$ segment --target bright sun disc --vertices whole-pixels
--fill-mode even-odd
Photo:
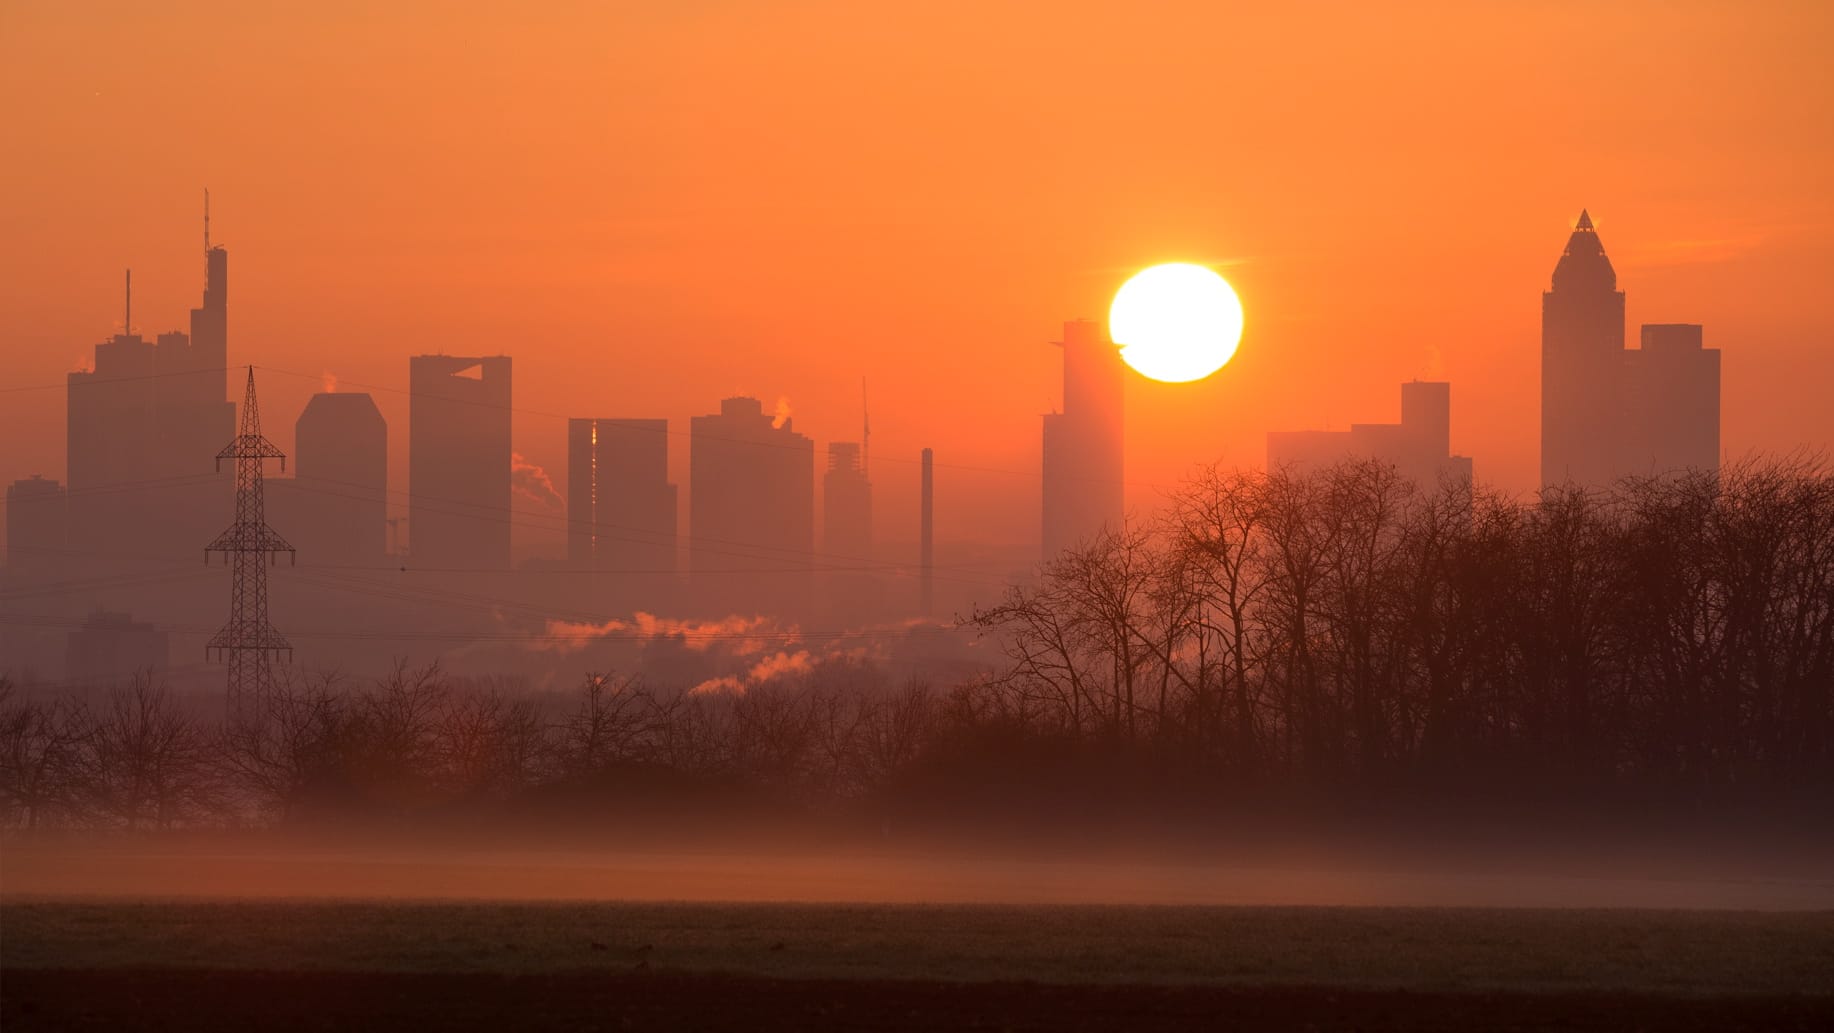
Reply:
[[[1115,295],[1109,315],[1110,339],[1121,348],[1123,360],[1142,375],[1165,382],[1189,382],[1207,377],[1229,362],[1237,348],[1243,328],[1243,311],[1236,293],[1219,274],[1203,266],[1174,262],[1145,269],[1128,280]]]

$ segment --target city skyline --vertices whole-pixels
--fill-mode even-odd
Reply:
[[[1834,1029],[1834,505],[1834,1],[1542,0],[1533,3],[683,0],[660,4],[3,0],[0,13],[0,701],[0,1029],[709,1029]]]
[[[1722,386],[1727,453],[1834,445],[1815,387],[1834,375],[1826,343],[1834,309],[1819,285],[1833,277],[1830,146],[1799,128],[1824,122],[1831,72],[1810,50],[1828,15],[1804,4],[1756,20],[1709,8],[1666,22],[1629,3],[1605,10],[1551,9],[1521,19],[1501,57],[1433,45],[1426,21],[1493,39],[1495,16],[1458,7],[1384,18],[1358,13],[1304,25],[1319,44],[1276,59],[1290,14],[1205,14],[1175,35],[1154,20],[1065,17],[1056,42],[1114,55],[1109,87],[1052,82],[1045,49],[992,46],[1025,33],[1016,14],[944,12],[910,31],[914,48],[949,39],[950,62],[926,64],[923,92],[888,39],[843,52],[818,17],[805,37],[780,38],[759,14],[725,10],[639,19],[612,38],[536,18],[508,36],[477,30],[482,14],[453,14],[447,34],[413,42],[408,16],[360,32],[411,47],[405,67],[378,49],[346,50],[353,28],[335,13],[289,26],[298,54],[335,77],[322,96],[267,67],[268,30],[181,4],[163,29],[207,41],[200,62],[168,69],[152,84],[128,74],[149,38],[130,20],[92,31],[50,8],[21,10],[4,42],[7,83],[22,99],[16,139],[41,159],[0,170],[10,240],[0,270],[13,383],[56,384],[118,318],[121,269],[135,268],[135,320],[149,331],[184,327],[197,293],[200,190],[211,187],[214,237],[237,256],[233,357],[298,374],[265,379],[274,410],[295,415],[323,376],[403,391],[402,352],[517,353],[519,405],[556,416],[522,421],[518,450],[551,474],[565,465],[565,417],[623,411],[684,422],[721,396],[786,397],[817,442],[852,439],[859,376],[876,384],[874,450],[889,465],[935,446],[939,465],[1035,472],[1038,415],[1062,403],[1050,341],[1065,318],[1100,316],[1114,287],[1137,267],[1180,258],[1219,266],[1243,295],[1249,330],[1226,374],[1181,387],[1130,382],[1129,505],[1140,505],[1198,462],[1258,463],[1267,429],[1340,429],[1389,403],[1392,383],[1416,377],[1458,384],[1461,452],[1479,458],[1485,479],[1522,493],[1539,486],[1534,383],[1546,264],[1580,207],[1596,215],[1626,283],[1631,326],[1684,318],[1741,358]],[[938,500],[940,526],[972,526],[985,542],[1035,543],[1038,480],[960,470]],[[31,430],[59,419],[59,399],[25,391],[0,412],[0,480],[60,475],[57,445]],[[915,488],[886,477],[878,500],[885,540],[915,540]],[[1265,82],[1371,83],[1350,93],[1276,90],[1236,124],[1210,109]],[[628,76],[642,76],[656,110],[685,112],[690,134],[608,101]],[[823,77],[841,59],[853,77],[846,104],[824,106]],[[718,67],[773,86],[736,95],[704,86]],[[287,148],[287,120],[259,120],[257,105],[294,114],[316,148]],[[524,147],[516,161],[465,147],[492,135]],[[369,389],[392,426],[405,426],[404,397]],[[710,146],[723,133],[755,156],[750,170]],[[375,106],[344,87],[384,79],[393,85]],[[404,484],[406,435],[394,436],[390,478]],[[942,398],[978,415],[972,431],[943,416]],[[928,113],[934,91],[949,102],[949,121]],[[1659,175],[1635,148],[1660,146]],[[631,352],[649,375],[621,374]],[[1604,74],[1640,60],[1642,75]]]
[[[594,477],[590,448],[582,453],[582,437],[601,424],[621,438],[640,424],[655,438],[654,454],[640,460],[647,480],[667,486],[681,450],[692,464],[692,449],[670,448],[670,422],[568,418],[568,458],[554,475],[524,459],[510,428],[516,415],[550,416],[521,405],[509,389],[509,355],[470,357],[434,353],[410,357],[409,390],[378,389],[381,394],[402,396],[422,410],[426,491],[413,491],[414,435],[409,433],[409,486],[404,490],[387,474],[387,422],[369,392],[339,389],[339,378],[326,374],[299,417],[302,429],[316,406],[322,426],[332,408],[374,425],[374,431],[320,431],[326,445],[365,449],[364,458],[317,459],[339,476],[305,475],[323,483],[296,488],[297,478],[280,478],[279,507],[292,520],[307,521],[336,510],[341,516],[362,512],[360,532],[347,527],[328,553],[373,560],[411,548],[400,543],[418,509],[435,538],[449,538],[463,524],[462,539],[423,548],[418,561],[432,568],[476,561],[507,571],[535,556],[555,556],[552,539],[558,534],[568,560],[577,566],[604,565],[583,561],[580,511],[592,510],[592,485],[583,496],[574,483],[581,470]],[[1698,324],[1651,323],[1640,328],[1641,348],[1625,350],[1624,298],[1588,211],[1581,211],[1553,278],[1555,290],[1545,295],[1543,348],[1573,335],[1600,342],[1591,376],[1598,381],[1597,419],[1608,421],[1579,436],[1608,443],[1592,452],[1599,469],[1581,468],[1571,479],[1601,487],[1617,476],[1719,464],[1719,350],[1701,351],[1702,329]],[[123,439],[143,452],[122,453],[116,445],[84,463],[114,462],[155,474],[197,473],[181,454],[234,415],[234,403],[210,401],[218,373],[203,367],[201,358],[225,355],[227,251],[206,238],[204,305],[190,312],[193,333],[171,332],[150,341],[142,333],[119,333],[97,346],[88,368],[68,374],[70,397],[111,399],[125,391],[150,431]],[[1063,406],[1044,417],[1045,433],[1038,478],[1044,504],[1040,535],[1047,558],[1104,525],[1119,526],[1121,514],[1141,515],[1106,493],[1128,487],[1121,466],[1126,440],[1120,413],[1126,384],[1142,379],[1125,370],[1099,322],[1073,319],[1063,324]],[[1397,425],[1352,424],[1350,431],[1266,431],[1268,469],[1294,462],[1310,465],[1330,456],[1371,456],[1399,463],[1422,484],[1432,481],[1453,437],[1445,383],[1414,380],[1403,385],[1403,421]],[[537,494],[516,487],[517,477],[534,476],[561,519],[540,523],[482,513],[514,512],[509,499]],[[70,417],[69,453],[77,457],[102,428],[118,424],[124,415]],[[685,533],[649,502],[606,527],[658,527],[644,535]],[[78,551],[97,536],[80,517],[97,503],[76,500],[67,542]],[[828,441],[829,464],[864,469],[859,442]],[[1423,413],[1432,407],[1423,451],[1392,436],[1408,437],[1409,408]],[[833,552],[828,525],[830,477],[825,475],[819,503],[822,552]],[[463,469],[506,456],[493,486],[474,481]],[[1586,409],[1543,392],[1543,408],[1558,414]],[[780,396],[769,421],[787,425],[792,419],[788,396]],[[93,470],[85,481],[135,481],[117,471],[99,476]],[[1453,455],[1449,469],[1470,476],[1471,459]],[[36,473],[15,483],[28,488],[57,482]],[[869,542],[874,534],[869,515],[863,528],[842,533]],[[135,534],[172,536],[156,519]],[[1703,358],[1712,360],[1705,380],[1693,371]],[[219,492],[221,484],[186,486],[186,490]],[[147,510],[156,518],[166,506],[155,498]],[[349,544],[353,532],[366,542],[360,549]],[[345,496],[321,498],[334,486]],[[132,313],[131,272],[126,310]],[[1555,377],[1556,392],[1572,390]],[[1641,461],[1621,453],[1640,450]],[[464,442],[443,441],[456,432]],[[765,402],[749,400],[761,414]],[[1023,471],[1000,471],[1023,479]]]

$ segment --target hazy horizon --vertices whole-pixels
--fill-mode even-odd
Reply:
[[[1395,420],[1395,385],[1418,376],[1452,381],[1453,451],[1475,457],[1478,479],[1521,493],[1535,487],[1538,300],[1574,219],[1589,208],[1628,296],[1628,323],[1693,322],[1725,353],[1723,447],[1728,456],[1834,446],[1821,386],[1834,379],[1834,205],[1823,188],[1834,175],[1834,73],[1818,53],[1833,16],[1821,5],[1626,4],[1545,6],[1521,18],[1451,4],[1390,11],[1055,10],[1048,24],[1018,6],[943,7],[915,17],[816,3],[770,16],[713,3],[640,11],[531,14],[507,26],[481,11],[331,6],[281,19],[209,3],[146,14],[99,5],[13,5],[0,38],[0,91],[10,97],[18,159],[0,171],[0,317],[11,388],[0,414],[0,481],[61,473],[62,377],[121,325],[121,269],[134,269],[134,323],[148,335],[182,326],[202,287],[202,189],[212,190],[212,236],[234,259],[229,361],[279,371],[262,379],[267,434],[290,451],[293,420],[326,374],[373,395],[390,425],[391,481],[405,483],[407,356],[428,352],[512,355],[516,364],[514,449],[563,485],[566,416],[669,418],[672,480],[685,486],[687,420],[740,393],[786,404],[817,445],[860,437],[862,376],[871,390],[875,522],[882,541],[915,541],[917,450],[937,449],[939,539],[1024,544],[1038,540],[1038,416],[1059,406],[1057,328],[1079,315],[1099,319],[1125,276],[1152,263],[1189,259],[1221,268],[1243,297],[1248,329],[1234,362],[1205,382],[1172,386],[1128,375],[1127,503],[1142,511],[1195,463],[1260,466],[1265,433]],[[555,505],[519,496],[519,520],[552,516]],[[523,527],[524,544],[554,548],[559,538]]]

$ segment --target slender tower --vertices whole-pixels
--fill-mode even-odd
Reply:
[[[921,615],[927,617],[933,613],[933,571],[934,567],[933,514],[934,491],[933,480],[933,450],[925,447],[921,453],[920,516],[920,605]]]
[[[236,438],[217,454],[218,467],[225,458],[235,462],[236,511],[234,524],[206,547],[206,563],[214,552],[222,552],[233,573],[229,621],[206,643],[207,658],[228,661],[227,712],[230,721],[254,723],[264,718],[271,699],[272,680],[269,664],[271,659],[290,659],[292,646],[268,621],[266,566],[284,551],[292,560],[294,549],[265,523],[263,501],[263,462],[269,458],[279,459],[284,471],[285,454],[261,435],[253,370],[251,365]]]
[[[1587,211],[1583,211],[1553,272],[1551,289],[1543,294],[1541,390],[1541,479],[1543,486],[1567,484],[1595,488],[1608,486],[1622,470],[1624,426],[1623,384],[1625,357],[1625,297]]]

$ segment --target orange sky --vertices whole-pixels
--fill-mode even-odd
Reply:
[[[182,327],[201,290],[199,193],[212,189],[215,239],[231,249],[231,358],[313,375],[262,379],[266,428],[283,446],[317,374],[403,389],[411,352],[513,354],[518,406],[546,414],[671,417],[684,484],[687,418],[738,392],[788,401],[817,444],[857,437],[859,376],[871,379],[881,538],[913,537],[917,449],[937,448],[941,537],[1035,542],[1039,416],[1057,402],[1057,323],[1100,314],[1125,275],[1155,261],[1214,263],[1242,295],[1249,327],[1235,362],[1204,384],[1130,386],[1128,463],[1137,506],[1196,461],[1261,462],[1264,432],[1397,419],[1399,381],[1439,373],[1453,380],[1454,449],[1475,456],[1479,477],[1526,491],[1536,466],[1539,297],[1579,208],[1590,207],[1627,292],[1631,333],[1641,321],[1699,321],[1724,356],[1724,443],[1732,453],[1834,444],[1834,62],[1834,5],[1658,2],[1477,4],[941,3],[602,4],[314,3],[275,5],[8,0],[0,15],[0,387],[54,384],[120,322],[121,268],[135,269],[135,323],[148,333]],[[0,393],[0,480],[63,470],[62,391]],[[531,411],[515,417],[516,448],[561,475],[564,422]],[[379,395],[405,490],[406,398]]]

